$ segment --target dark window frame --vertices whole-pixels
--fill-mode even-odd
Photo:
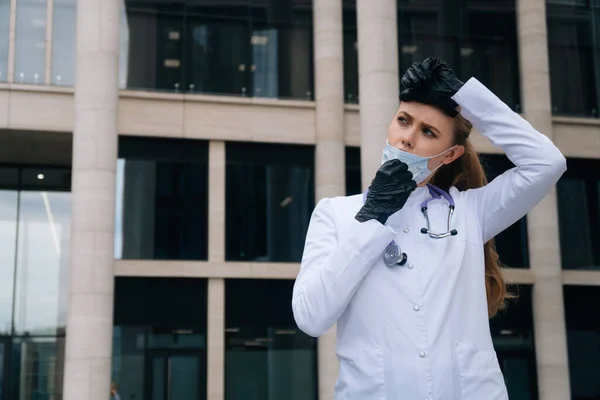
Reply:
[[[595,159],[575,158],[567,158],[567,170],[560,179],[557,184],[557,200],[559,232],[559,238],[561,245],[561,261],[563,269],[589,269],[590,266],[592,270],[600,269],[600,249],[598,245],[594,246],[593,243],[600,243],[600,173],[597,172],[600,167],[600,160]],[[567,218],[573,212],[581,213],[583,209],[579,208],[576,210],[564,210],[562,200],[563,183],[567,182],[583,182],[585,189],[585,196],[584,200],[588,214],[584,219],[589,225],[586,227],[590,236],[589,239],[591,246],[591,256],[593,265],[582,268],[571,264],[566,254],[570,250],[566,247],[569,236],[568,232],[564,232],[564,226],[561,226],[563,218]]]
[[[315,147],[311,145],[237,142],[226,142],[226,201],[225,205],[226,261],[299,262],[302,248],[294,246],[295,254],[290,253],[292,244],[285,248],[279,243],[275,252],[273,245],[269,247],[269,239],[274,237],[269,231],[269,226],[274,230],[272,218],[285,217],[287,225],[280,229],[289,231],[284,235],[290,235],[292,224],[301,224],[292,229],[296,233],[304,237],[315,205]],[[278,171],[289,175],[294,173],[294,169],[307,182],[296,183],[304,187],[289,185],[288,189],[290,197],[293,191],[301,196],[299,201],[292,200],[285,206],[283,198],[276,198],[280,207],[275,207],[275,202],[269,203],[269,192],[274,190],[267,180],[267,172]],[[288,208],[289,204],[293,207],[299,207],[300,211],[293,213]],[[271,177],[274,183],[278,178],[280,184],[282,176]],[[252,178],[255,184],[241,183]],[[249,188],[253,191],[245,192]],[[298,244],[300,239],[296,237]]]
[[[118,160],[125,160],[125,167],[128,161],[153,163],[155,184],[153,191],[153,215],[146,218],[151,218],[153,227],[151,257],[143,256],[131,257],[124,253],[122,259],[208,260],[209,180],[209,142],[205,140],[139,137],[131,136],[119,136]],[[127,197],[127,180],[125,171],[123,187],[123,198]],[[122,218],[124,227],[126,224],[126,202],[123,202]],[[124,248],[130,231],[124,231],[122,235]],[[200,180],[196,185],[189,182],[193,177]],[[136,252],[146,253],[148,244],[144,248]],[[197,201],[201,203],[199,207]]]

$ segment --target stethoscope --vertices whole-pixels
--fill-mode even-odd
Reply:
[[[426,184],[431,197],[422,202],[421,206],[421,210],[426,220],[427,228],[421,228],[420,232],[423,234],[427,234],[430,238],[437,239],[445,238],[451,236],[456,236],[458,233],[456,229],[450,229],[451,221],[455,209],[455,205],[451,195],[439,188],[430,184]],[[437,233],[430,230],[430,223],[427,211],[429,201],[443,198],[449,203],[449,209],[447,221],[447,231],[443,233]],[[403,266],[407,261],[407,254],[402,252],[400,248],[393,240],[386,248],[383,255],[384,262],[389,268],[397,265]],[[366,198],[368,190],[363,194],[363,203]]]

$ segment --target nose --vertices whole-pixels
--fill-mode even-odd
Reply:
[[[414,132],[412,130],[405,132],[405,133],[401,138],[400,142],[402,146],[403,149],[414,149]]]

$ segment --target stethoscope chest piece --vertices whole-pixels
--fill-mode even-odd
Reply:
[[[387,266],[392,267],[396,265],[400,265],[401,266],[405,264],[407,260],[407,256],[406,253],[402,253],[399,246],[394,242],[390,243],[384,251],[384,261]]]

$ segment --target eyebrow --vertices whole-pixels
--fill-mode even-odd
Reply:
[[[432,130],[439,135],[441,135],[441,132],[435,126],[425,123],[421,122],[420,125],[428,128]],[[408,118],[411,122],[414,121],[414,117],[412,115],[405,111],[401,111],[400,110],[399,115],[402,115]]]

